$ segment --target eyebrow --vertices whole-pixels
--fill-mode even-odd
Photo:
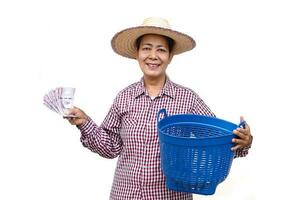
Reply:
[[[146,43],[142,45],[147,45],[152,47],[154,45],[150,43]],[[157,45],[157,47],[162,47],[167,48],[163,45]]]

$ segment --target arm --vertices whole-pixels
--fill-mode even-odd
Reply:
[[[230,150],[234,151],[234,158],[243,157],[245,157],[248,153],[248,151],[251,147],[252,142],[253,138],[250,132],[250,126],[246,124],[245,128],[238,128],[232,132],[239,137],[236,139],[231,140],[234,144],[234,147]],[[198,95],[194,93],[194,95],[193,104],[191,109],[191,113],[196,114],[197,114],[216,117],[215,115],[204,102]],[[242,116],[241,121],[243,121],[244,120]]]
[[[121,124],[121,119],[118,115],[115,103],[111,108],[101,126],[97,126],[90,117],[87,116],[81,109],[75,108],[70,111],[72,115],[77,116],[74,118],[68,119],[71,124],[76,125],[81,132],[81,141],[84,147],[88,148],[93,152],[97,153],[103,157],[108,158],[113,158],[117,157],[120,153],[122,149],[123,144],[119,133]]]

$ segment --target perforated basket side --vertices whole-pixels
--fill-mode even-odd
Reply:
[[[234,154],[231,150],[232,145],[232,139],[234,136],[232,132],[237,126],[229,122],[211,117],[192,115],[176,115],[168,117],[165,111],[165,118],[158,122],[158,133],[160,142],[161,162],[162,169],[166,178],[166,184],[168,188],[178,191],[195,193],[200,194],[213,194],[218,184],[225,180],[229,173],[233,160]]]
[[[222,145],[202,148],[198,147],[192,147],[180,146],[164,143],[161,142],[161,164],[163,172],[167,179],[179,183],[184,187],[188,185],[188,190],[191,190],[191,192],[196,193],[201,192],[201,188],[206,188],[206,185],[210,185],[215,186],[225,180],[225,179],[229,173],[230,169],[233,159],[234,154],[229,152],[230,145]],[[199,185],[202,187],[193,187]]]

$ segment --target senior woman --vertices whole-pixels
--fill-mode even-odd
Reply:
[[[173,56],[190,50],[195,47],[195,41],[189,36],[180,32],[172,30],[169,25],[167,20],[159,18],[147,18],[141,26],[129,28],[115,34],[111,42],[113,50],[120,55],[137,60],[143,73],[141,80],[123,89],[116,97],[103,123],[99,126],[86,114],[82,110],[78,108],[71,109],[69,114],[76,116],[68,119],[71,124],[76,125],[81,132],[81,143],[92,151],[106,158],[114,158],[118,156],[118,160],[111,192],[110,199],[115,200],[145,199],[164,200],[192,200],[192,194],[173,191],[166,188],[164,175],[162,173],[160,165],[160,151],[156,127],[157,123],[156,118],[156,114],[161,108],[165,108],[170,115],[177,114],[184,114],[188,113],[215,116],[209,108],[199,96],[191,90],[175,83],[170,80],[166,74],[166,70],[171,61]],[[244,129],[242,128],[233,131],[239,138],[232,141],[236,144],[232,150],[235,151],[235,157],[241,157],[246,156],[252,142],[252,137],[250,131],[248,124]]]

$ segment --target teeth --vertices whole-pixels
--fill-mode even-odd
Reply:
[[[158,64],[148,64],[148,66],[153,67],[158,67]]]

